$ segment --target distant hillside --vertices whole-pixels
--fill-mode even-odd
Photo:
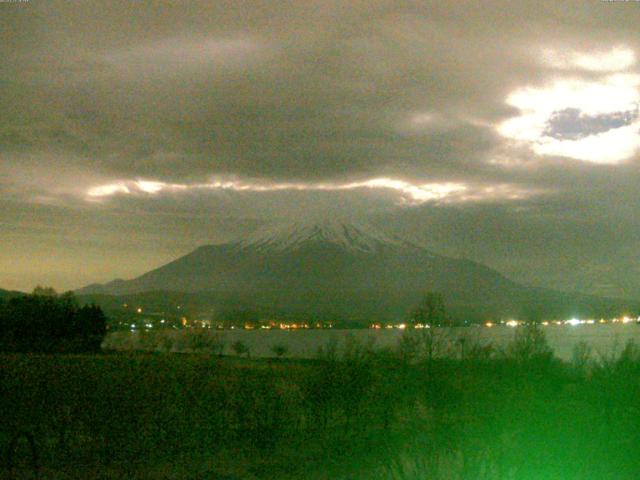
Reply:
[[[589,316],[604,316],[637,307],[629,302],[523,286],[508,279],[496,271],[479,263],[437,255],[418,242],[382,233],[369,227],[325,222],[321,224],[297,225],[262,231],[240,241],[201,247],[189,254],[131,280],[118,280],[102,285],[92,285],[78,291],[83,296],[103,295],[98,303],[145,295],[159,305],[163,303],[169,308],[177,302],[193,304],[193,308],[251,308],[265,315],[293,315],[343,319],[361,322],[404,319],[426,291],[442,291],[450,311],[455,319],[472,321],[513,316],[519,318]]]

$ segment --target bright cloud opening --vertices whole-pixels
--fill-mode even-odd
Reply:
[[[507,99],[508,104],[520,110],[521,114],[498,125],[498,132],[505,137],[528,143],[536,154],[561,156],[600,164],[616,164],[631,158],[640,147],[640,74],[612,74],[596,80],[559,79],[543,87],[527,87],[516,90]]]
[[[448,202],[483,201],[501,199],[523,199],[536,192],[524,188],[506,184],[494,185],[473,185],[456,182],[412,183],[397,179],[380,177],[356,182],[339,183],[249,182],[238,180],[214,180],[208,183],[180,184],[141,180],[119,182],[92,187],[86,191],[86,198],[94,201],[118,195],[154,195],[163,193],[194,191],[202,190],[206,191],[225,190],[243,192],[314,191],[381,190],[395,191],[400,194],[401,202],[405,204],[420,204],[428,202]]]
[[[109,184],[97,186],[90,188],[87,192],[88,197],[105,197],[112,196],[118,194],[127,194],[131,193],[128,187],[123,183],[116,183],[112,184]]]

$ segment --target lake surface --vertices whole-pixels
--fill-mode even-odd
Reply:
[[[231,343],[241,340],[249,349],[252,357],[273,357],[272,346],[283,345],[288,349],[288,358],[310,358],[316,356],[319,348],[334,343],[339,351],[349,342],[371,345],[375,348],[395,347],[406,330],[394,329],[374,330],[370,329],[348,330],[327,329],[323,330],[252,330],[236,329],[223,331],[209,330],[199,331],[207,337],[223,341],[226,354],[232,354]],[[640,325],[635,323],[623,324],[616,324],[552,325],[543,327],[548,342],[558,357],[564,360],[571,360],[575,345],[582,341],[590,346],[595,357],[617,355],[630,340],[640,345]],[[109,333],[102,347],[119,350],[125,350],[143,348],[154,350],[166,350],[186,352],[194,350],[190,337],[194,335],[194,330],[188,329],[176,331],[170,330],[146,333],[136,332],[119,332]],[[433,331],[443,351],[460,352],[460,339],[464,338],[465,349],[474,344],[486,345],[490,344],[497,348],[504,348],[513,340],[515,332],[521,327],[511,327],[499,325],[490,328],[481,326],[450,328],[435,328]]]

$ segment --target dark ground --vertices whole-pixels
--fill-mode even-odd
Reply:
[[[523,336],[504,353],[469,349],[465,359],[431,359],[424,354],[428,339],[419,337],[394,351],[374,353],[360,345],[354,345],[339,359],[328,348],[316,361],[260,360],[181,354],[7,355],[0,357],[1,418],[0,445],[5,453],[1,473],[4,478],[36,478],[28,437],[33,436],[40,478],[70,479],[117,478],[163,479],[210,478],[265,479],[510,479],[526,480],[553,479],[639,479],[640,472],[640,351],[631,344],[617,359],[590,359],[587,350],[577,352],[574,364],[561,363],[550,356],[541,339]],[[12,454],[8,445],[20,434]]]

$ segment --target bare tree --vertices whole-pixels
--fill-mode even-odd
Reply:
[[[424,296],[420,303],[414,310],[411,317],[411,320],[414,325],[419,325],[417,324],[434,326],[443,324],[447,319],[447,315],[443,295],[436,292],[427,292]]]

